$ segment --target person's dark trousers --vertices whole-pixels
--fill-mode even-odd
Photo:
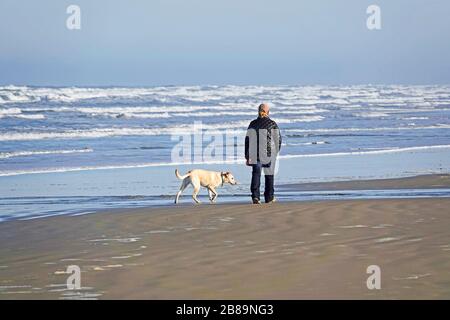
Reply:
[[[264,191],[265,202],[267,203],[273,200],[274,196],[274,175],[269,175],[265,174],[265,193]]]
[[[252,174],[251,187],[252,199],[260,199],[260,186],[261,174],[263,169],[266,171],[263,171],[268,173],[269,169],[262,166],[262,165],[259,161],[257,164],[252,164]],[[273,200],[274,194],[274,176],[265,174],[265,193],[264,191],[265,202],[269,202]]]

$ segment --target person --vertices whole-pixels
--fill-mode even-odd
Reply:
[[[269,118],[269,105],[264,103],[258,106],[258,117],[249,124],[245,141],[245,151],[246,165],[252,167],[251,194],[253,204],[260,204],[260,183],[262,170],[264,171],[265,181],[265,186],[264,197],[266,203],[271,203],[276,201],[274,194],[274,175],[276,158],[281,148],[282,139],[279,128],[276,122]]]

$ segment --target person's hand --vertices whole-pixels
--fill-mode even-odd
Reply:
[[[246,161],[246,165],[249,166],[251,166],[250,161],[250,159],[247,159]]]

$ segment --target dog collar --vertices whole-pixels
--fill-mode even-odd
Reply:
[[[222,187],[225,181],[224,180],[225,173],[223,172],[221,172],[222,185]]]

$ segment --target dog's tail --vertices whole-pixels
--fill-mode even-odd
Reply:
[[[191,174],[190,170],[187,174],[183,175],[180,175],[179,171],[177,170],[179,169],[175,169],[175,175],[176,175],[178,179],[184,179],[189,176],[190,176],[190,172]]]

